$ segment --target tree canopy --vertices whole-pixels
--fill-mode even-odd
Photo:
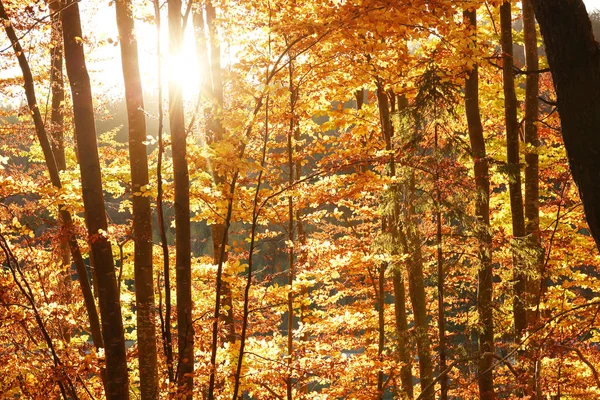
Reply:
[[[0,398],[116,399],[444,399],[599,398],[600,224],[597,210],[600,169],[600,53],[583,1],[555,0],[290,1],[167,0],[98,2],[0,0],[0,263]]]

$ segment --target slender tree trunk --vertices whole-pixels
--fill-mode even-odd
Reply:
[[[513,266],[514,294],[513,301],[515,336],[515,341],[519,344],[526,327],[526,303],[524,299],[526,292],[526,284],[524,252],[525,224],[523,208],[523,199],[521,189],[521,181],[519,149],[519,124],[517,118],[517,102],[514,84],[513,50],[512,29],[512,14],[510,1],[506,1],[500,6],[501,34],[501,41],[503,56],[503,80],[507,144],[507,159],[508,181],[511,209],[513,238]]]
[[[164,153],[163,124],[164,123],[163,100],[162,77],[161,26],[160,5],[158,0],[153,0],[157,33],[156,43],[157,47],[158,104],[158,157],[156,170],[157,172],[157,215],[163,260],[163,269],[165,300],[165,312],[163,317],[162,310],[160,310],[163,349],[167,366],[167,372],[170,384],[175,382],[173,359],[173,350],[171,328],[171,290],[169,250],[166,225],[164,215],[163,200],[162,165]]]
[[[153,282],[152,243],[152,229],[150,199],[145,193],[149,181],[147,152],[145,143],[146,137],[146,124],[144,112],[143,94],[138,59],[138,47],[134,32],[134,23],[130,0],[116,0],[116,17],[120,39],[122,63],[128,119],[129,148],[133,200],[134,269],[135,285],[138,352],[141,396],[142,400],[158,399],[157,350],[156,346],[154,288]]]
[[[405,238],[409,256],[407,261],[408,271],[409,294],[413,309],[415,329],[415,335],[419,360],[420,380],[420,384],[422,391],[421,398],[425,400],[434,400],[433,372],[433,366],[431,356],[430,343],[428,334],[427,311],[423,270],[423,261],[421,249],[422,240],[418,228],[418,222],[414,206],[416,199],[416,187],[415,174],[413,170],[406,189],[405,220]]]
[[[529,326],[536,326],[537,312],[533,309],[536,301],[539,297],[540,287],[542,267],[544,260],[544,255],[540,239],[539,212],[539,171],[538,150],[540,146],[537,127],[538,114],[539,70],[536,26],[533,8],[530,0],[522,0],[522,7],[524,42],[526,69],[528,73],[526,77],[525,100],[524,135],[526,147],[525,154],[525,195],[524,199],[525,223],[525,231],[527,236],[528,256],[526,263],[528,268],[525,297],[527,322]],[[530,382],[531,394],[536,394],[540,399],[538,373],[541,363],[536,359],[531,359],[530,370]]]
[[[224,245],[220,247],[219,263],[217,266],[215,303],[212,332],[211,353],[210,364],[211,368],[209,380],[209,384],[207,396],[208,400],[214,400],[217,374],[216,370],[217,366],[216,361],[218,349],[218,331],[221,303],[220,298],[222,294],[223,284],[223,268],[226,250]],[[222,237],[220,243],[227,243],[233,208],[235,189],[239,175],[239,171],[235,171],[233,175],[230,186],[227,210],[225,218],[225,224]]]
[[[406,295],[403,274],[399,266],[395,266],[393,270],[394,300],[395,309],[396,331],[398,339],[398,360],[401,365],[400,369],[401,389],[398,394],[401,399],[412,399],[414,395],[411,366],[411,356],[408,344],[408,325],[406,315]],[[393,211],[386,228],[392,236],[392,255],[397,256],[402,252],[407,252],[406,241],[402,238],[401,217],[401,209],[398,184],[394,184],[392,188],[393,206]],[[393,150],[392,139],[394,135],[393,127],[390,116],[390,106],[387,95],[381,83],[377,89],[377,95],[382,131],[387,151]],[[392,177],[396,177],[396,167],[395,160],[390,158],[388,174]],[[398,106],[401,110],[406,107],[406,98],[401,98]],[[380,297],[384,296],[380,292]]]
[[[261,167],[257,179],[256,189],[254,194],[252,224],[250,231],[250,240],[248,256],[248,271],[244,295],[244,303],[243,310],[242,327],[240,339],[240,346],[236,371],[234,378],[234,390],[232,400],[237,400],[240,384],[247,333],[249,314],[250,313],[249,304],[250,289],[252,284],[254,253],[256,242],[256,234],[260,212],[259,196],[263,178],[264,169],[268,147],[269,133],[269,97],[267,96],[265,104],[265,114],[263,143],[262,150]]]
[[[378,358],[379,362],[383,362],[383,354],[385,347],[385,275],[387,267],[387,263],[382,263],[379,268],[378,285],[377,310],[378,316]],[[383,400],[384,396],[384,373],[383,368],[380,367],[378,372],[377,387],[377,399]]]
[[[189,192],[189,177],[186,153],[186,135],[184,121],[183,103],[181,86],[173,75],[173,70],[169,82],[169,113],[172,147],[175,193],[176,256],[177,317],[178,327],[178,348],[179,352],[177,368],[177,380],[183,395],[188,399],[192,399],[194,362],[194,331],[192,323],[191,263],[191,238]],[[168,0],[169,44],[171,57],[176,58],[180,56],[183,39],[181,7],[181,0]]]
[[[293,344],[294,310],[294,299],[293,286],[295,274],[295,256],[294,252],[295,248],[294,214],[294,206],[291,194],[288,198],[288,239],[291,244],[288,249],[288,261],[289,265],[288,274],[288,287],[287,309],[288,313],[287,330],[287,360],[289,368],[288,376],[286,380],[286,390],[287,400],[293,400],[293,388],[291,375],[294,349]],[[288,68],[289,74],[290,110],[289,130],[287,140],[288,170],[288,186],[292,186],[295,178],[294,169],[294,152],[293,139],[295,131],[295,109],[298,93],[293,80],[294,67],[291,61]]]
[[[53,46],[51,53],[51,92],[52,96],[51,103],[51,126],[52,146],[58,170],[62,171],[66,170],[66,161],[64,143],[64,102],[65,96],[64,92],[63,61],[62,26],[59,11],[62,5],[61,0],[51,0],[49,3],[50,12],[52,13],[52,30],[51,34]]]
[[[301,209],[297,208],[295,217],[296,233],[296,240],[297,246],[294,247],[298,252],[296,264],[296,275],[298,273],[298,269],[306,265],[308,256],[305,249],[306,243],[306,233],[302,219],[302,213]],[[307,287],[302,287],[300,290],[301,305],[300,306],[299,320],[301,324],[305,324],[308,311],[308,307],[303,300],[307,298],[308,292]],[[296,181],[300,180],[302,176],[302,162],[300,158],[297,158],[295,162],[295,177]],[[300,137],[300,129],[297,124],[294,135],[294,139],[296,144],[295,149],[297,155],[300,151],[300,146],[298,145]],[[304,380],[299,385],[298,391],[300,396],[308,394],[308,386]],[[305,332],[300,339],[301,343],[300,348],[308,339],[308,334]]]
[[[540,145],[537,126],[539,107],[538,108],[539,78],[538,71],[539,67],[536,26],[531,0],[523,0],[523,23],[526,69],[528,73],[526,78],[524,136],[526,145],[525,160],[525,210],[526,234],[531,236],[532,245],[537,254],[542,255],[534,260],[535,269],[539,271],[540,265],[543,258],[543,254],[540,247],[539,204],[539,163],[538,150]],[[536,294],[531,291],[532,301]]]
[[[579,189],[591,233],[600,249],[600,180],[596,174],[600,169],[600,50],[594,37],[590,20],[582,0],[531,0],[544,42],[547,56],[557,94],[557,106],[561,119],[562,133],[573,177]]]
[[[216,9],[210,1],[206,3],[206,29],[209,33],[208,42],[210,49],[210,58],[203,59],[203,70],[211,72],[205,76],[210,76],[211,81],[202,92],[209,95],[209,106],[207,110],[207,135],[209,144],[217,143],[223,140],[225,132],[221,122],[221,115],[224,104],[224,93],[220,60],[221,52],[216,32],[215,22],[216,16]],[[221,290],[223,304],[228,310],[219,317],[224,323],[225,330],[224,339],[232,344],[236,339],[233,312],[232,292],[228,280],[224,278]],[[212,225],[213,249],[214,263],[218,265],[221,261],[219,257],[223,254],[223,264],[228,258],[227,243],[221,243],[222,238],[227,237],[224,233],[227,224],[224,220]],[[213,179],[216,186],[222,186],[225,193],[226,189],[226,177],[213,172]]]
[[[398,360],[401,365],[400,370],[401,390],[396,390],[399,399],[413,399],[414,395],[413,380],[411,368],[411,360],[409,346],[409,338],[408,325],[406,315],[406,298],[404,278],[400,270],[394,269],[393,274],[394,296],[395,315],[398,352]]]
[[[436,218],[437,270],[438,280],[437,284],[438,294],[438,329],[439,347],[438,351],[439,357],[439,370],[442,375],[440,378],[440,400],[448,400],[448,376],[445,372],[447,367],[446,360],[445,312],[444,311],[444,286],[445,280],[444,267],[442,233],[442,215],[441,208],[442,206],[440,184],[440,173],[438,143],[438,133],[439,127],[436,122],[435,129],[435,155],[436,159],[435,174],[436,210]],[[433,116],[437,118],[437,104]]]
[[[476,219],[475,232],[479,242],[478,251],[479,264],[478,279],[477,310],[481,327],[479,331],[479,352],[478,377],[479,395],[481,400],[495,400],[493,376],[494,350],[493,289],[492,242],[490,226],[489,193],[489,169],[479,105],[479,77],[477,63],[473,68],[468,74],[465,84],[465,108],[470,142],[474,160],[474,172],[476,193],[475,200],[475,215]],[[472,30],[472,36],[476,36],[477,28],[476,10],[464,11],[465,22]]]
[[[61,0],[50,0],[49,5],[51,16],[51,38],[52,42],[50,79],[51,85],[51,112],[50,133],[52,149],[58,170],[61,171],[66,171],[66,161],[64,143],[64,94],[62,28],[60,17]],[[66,222],[64,218],[60,218],[61,222],[60,249],[60,255],[64,273],[63,282],[65,290],[64,304],[68,304],[72,301],[71,266],[71,259],[69,247],[69,235],[66,229]],[[64,323],[61,329],[63,336],[66,341],[70,341],[70,337],[71,333]]]
[[[29,64],[11,24],[4,24],[5,29],[17,57],[23,76],[27,101],[33,118],[37,136],[41,147],[52,184],[57,188],[62,187],[55,158],[37,103],[33,78]],[[90,326],[90,331],[94,345],[96,349],[104,347],[100,323],[87,271],[77,240],[73,235],[72,218],[68,211],[61,210],[60,217],[68,236],[68,242],[80,283]],[[0,2],[0,18],[10,21],[1,1]]]
[[[12,251],[8,241],[0,231],[0,248],[5,257],[5,260],[2,265],[10,271],[16,285],[23,296],[27,299],[37,325],[41,332],[52,358],[55,369],[64,370],[64,365],[57,353],[54,345],[42,316],[37,307],[34,293],[28,281],[19,264],[19,261]],[[58,385],[62,396],[64,400],[71,399],[78,400],[77,392],[69,375],[65,373],[63,377],[56,379]],[[4,13],[4,8],[0,0],[0,18]],[[67,396],[67,387],[69,390],[69,395]],[[67,382],[66,388],[63,380]]]
[[[96,274],[102,323],[102,331],[105,342],[106,366],[106,395],[108,399],[128,399],[128,378],[124,334],[121,313],[120,300],[115,273],[113,256],[110,243],[106,235],[107,225],[100,167],[96,138],[92,93],[83,50],[82,33],[78,3],[70,0],[68,5],[62,12],[63,31],[66,67],[71,87],[75,128],[75,135],[79,156],[85,217]]]

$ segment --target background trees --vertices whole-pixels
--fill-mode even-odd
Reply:
[[[0,361],[4,364],[0,392],[32,399],[50,391],[54,397],[161,397],[256,398],[518,398],[524,395],[598,397],[597,364],[598,263],[592,228],[587,227],[576,186],[571,181],[562,135],[592,222],[593,208],[585,190],[594,184],[593,140],[575,132],[593,133],[592,93],[579,96],[595,75],[561,73],[561,66],[592,68],[581,52],[571,53],[548,26],[560,10],[564,16],[561,27],[587,18],[582,7],[569,9],[559,0],[546,7],[532,0],[546,41],[563,128],[555,111],[553,81],[537,51],[535,25],[527,2],[430,2],[426,4],[287,2],[195,2],[87,4],[80,14],[76,3],[31,4],[2,0],[2,17],[7,36],[1,73],[0,229],[3,267],[0,277]],[[118,25],[104,36],[84,21],[115,6]],[[72,94],[61,97],[60,19],[64,33],[65,65]],[[168,106],[156,98],[164,80],[169,82]],[[66,238],[76,268],[64,270]],[[157,34],[153,31],[166,16],[170,28]],[[519,46],[524,44],[526,65],[519,64]],[[573,107],[567,99],[592,99]],[[589,37],[589,23],[576,31]],[[595,58],[589,41],[579,43]],[[97,59],[114,57],[116,65]]]

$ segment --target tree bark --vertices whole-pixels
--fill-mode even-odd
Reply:
[[[289,368],[288,376],[286,380],[286,392],[287,400],[293,400],[293,386],[291,373],[292,369],[291,367],[294,357],[294,348],[293,333],[295,312],[294,307],[294,298],[293,287],[295,276],[295,236],[294,205],[293,198],[290,194],[288,197],[288,239],[291,244],[288,249],[288,283],[287,310],[288,314],[287,329],[287,360]],[[294,138],[296,126],[296,105],[298,97],[298,89],[294,84],[294,67],[291,61],[288,68],[289,75],[290,109],[289,128],[287,140],[288,172],[288,186],[292,186],[295,178],[294,169],[295,165],[294,158]]]
[[[155,324],[155,313],[152,252],[153,248],[150,197],[145,195],[149,181],[147,152],[145,143],[146,137],[146,126],[141,78],[139,69],[137,40],[134,33],[134,23],[130,0],[116,0],[116,18],[120,39],[122,64],[128,120],[129,146],[132,189],[134,250],[134,266],[138,352],[141,396],[142,400],[158,399],[159,392],[158,387],[157,356]]]
[[[544,42],[545,48],[557,95],[557,106],[561,119],[562,133],[573,177],[578,186],[591,233],[600,249],[600,77],[600,50],[594,38],[590,20],[582,0],[531,0]]]
[[[98,286],[98,293],[103,335],[106,347],[106,375],[105,390],[108,399],[128,399],[128,377],[124,336],[119,295],[114,268],[114,262],[110,243],[107,236],[107,225],[100,167],[96,138],[93,103],[90,81],[86,66],[83,48],[83,40],[78,3],[70,0],[62,13],[63,35],[66,67],[72,93],[76,143],[78,149],[85,217]]]
[[[421,398],[425,400],[434,400],[433,369],[428,331],[427,312],[424,278],[423,273],[423,261],[421,249],[421,238],[414,206],[416,199],[416,187],[415,174],[413,170],[406,186],[406,202],[404,206],[405,215],[404,222],[404,233],[408,258],[407,262],[408,270],[409,295],[412,303],[415,329],[415,335],[419,360],[420,384],[422,391]]]
[[[207,139],[208,144],[220,143],[224,138],[225,132],[221,122],[221,115],[224,104],[224,92],[220,59],[221,52],[216,33],[215,21],[216,17],[216,10],[212,2],[207,2],[206,9],[205,27],[209,34],[207,40],[199,35],[198,46],[203,42],[210,48],[210,57],[207,57],[207,51],[202,52],[206,59],[200,61],[206,78],[211,80],[203,85],[202,93],[208,101],[208,106],[205,110],[206,117]],[[233,343],[236,339],[233,312],[232,290],[229,283],[227,279],[222,281],[221,293],[221,299],[227,311],[218,317],[224,322],[225,331],[224,338],[227,342]],[[227,237],[224,233],[227,223],[223,221],[219,221],[211,226],[213,242],[213,262],[217,265],[221,263],[220,255],[223,254],[223,264],[228,258],[227,243],[221,243],[222,238]],[[213,179],[216,186],[222,188],[224,193],[226,189],[226,177],[213,172]],[[201,16],[197,15],[196,19],[201,23]]]
[[[448,374],[443,372],[447,370],[447,351],[446,347],[444,289],[445,281],[444,267],[443,248],[442,223],[442,213],[441,208],[442,206],[440,184],[440,173],[438,140],[439,138],[439,127],[436,122],[435,129],[435,156],[436,160],[435,173],[436,211],[436,250],[437,271],[438,279],[437,283],[438,295],[438,337],[439,343],[438,347],[439,363],[439,370],[442,375],[440,378],[440,400],[448,400]],[[437,105],[433,116],[437,119]]]
[[[539,164],[538,149],[540,145],[537,126],[538,110],[539,75],[534,72],[539,70],[536,24],[531,0],[523,0],[523,23],[526,69],[529,73],[526,76],[525,110],[524,129],[524,138],[527,146],[525,156],[525,211],[526,233],[532,236],[535,244],[539,247],[540,243],[539,218]]]
[[[161,30],[161,24],[160,5],[159,0],[153,0],[156,25],[157,70],[158,82],[158,127],[157,131],[158,149],[157,164],[156,168],[157,192],[156,204],[157,210],[157,220],[159,231],[163,260],[163,269],[165,300],[165,307],[164,318],[161,309],[159,313],[161,321],[161,325],[163,348],[169,381],[174,384],[175,380],[175,375],[173,361],[173,349],[171,329],[171,290],[169,249],[165,219],[164,215],[163,198],[162,166],[165,149],[163,135],[164,114],[163,109],[162,70]],[[159,302],[162,300],[159,295]]]
[[[538,152],[540,145],[537,126],[539,109],[538,95],[539,91],[539,75],[534,72],[539,70],[536,24],[531,0],[523,0],[522,7],[525,58],[527,73],[526,77],[525,98],[524,136],[526,146],[525,153],[525,196],[524,200],[525,214],[525,227],[527,238],[528,256],[526,264],[528,269],[526,285],[526,295],[525,300],[527,309],[526,313],[528,326],[536,326],[537,312],[533,309],[536,301],[539,297],[542,268],[544,261],[544,252],[541,245],[539,219],[539,161]],[[532,393],[536,393],[540,398],[538,373],[533,373],[529,383]],[[541,364],[539,360],[531,359],[530,371],[539,371]]]
[[[591,233],[600,249],[600,180],[598,176],[600,168],[600,51],[594,39],[591,23],[582,0],[531,0],[541,31],[557,95],[557,107],[561,118],[562,132],[573,177],[579,188]]]
[[[513,50],[512,29],[512,14],[510,1],[506,1],[500,7],[501,44],[503,55],[503,81],[505,113],[507,144],[507,170],[512,222],[513,244],[513,267],[514,293],[513,302],[515,341],[519,343],[526,327],[526,303],[524,299],[526,292],[526,284],[524,252],[525,224],[523,208],[523,199],[521,189],[521,181],[519,149],[519,124],[517,118],[517,102],[514,84]]]
[[[62,5],[60,0],[51,0],[49,3],[50,12],[52,13],[52,32],[51,34],[53,47],[51,51],[51,92],[52,96],[51,103],[51,126],[52,146],[58,170],[62,171],[66,170],[66,161],[64,143],[64,101],[65,97],[64,90],[63,65],[63,61],[62,26],[59,12]]]
[[[174,71],[170,71],[169,86],[169,114],[172,148],[175,194],[176,255],[177,320],[178,324],[178,355],[177,380],[183,395],[188,399],[192,399],[194,362],[194,331],[192,323],[191,263],[191,237],[189,191],[189,177],[186,153],[186,137],[181,86],[175,79]],[[181,7],[181,0],[168,0],[168,12],[170,56],[176,58],[180,56],[183,39]]]
[[[540,273],[543,260],[543,251],[540,240],[539,211],[539,163],[538,150],[540,146],[537,125],[539,110],[538,94],[539,90],[539,74],[529,72],[526,76],[524,135],[526,145],[525,160],[525,226],[529,244],[535,257],[530,261],[532,272]],[[528,72],[539,71],[536,25],[531,0],[523,0],[523,25],[526,68]],[[539,279],[528,282],[528,291],[527,305],[531,307],[539,289]],[[532,324],[535,317],[535,312],[528,312],[528,319]]]
[[[393,269],[393,279],[395,316],[398,352],[398,360],[401,365],[400,370],[401,390],[396,393],[402,399],[414,399],[414,391],[412,379],[411,354],[408,346],[409,336],[406,314],[406,296],[404,278],[400,267],[396,265]],[[392,245],[392,256],[397,256],[407,251],[406,240],[401,245],[401,223],[399,193],[398,184],[393,184],[392,189],[393,207],[392,215],[387,218],[389,222],[385,224],[384,229],[391,235]],[[392,137],[394,133],[390,115],[390,107],[387,94],[380,83],[376,91],[377,96],[381,127],[387,151],[393,151]],[[390,158],[388,175],[392,177],[396,177],[396,169],[395,160]],[[363,94],[361,90],[357,96],[357,104],[362,107]],[[378,297],[382,298],[383,294],[380,292]],[[383,302],[378,300],[378,304]]]
[[[481,327],[479,335],[479,350],[478,379],[479,395],[481,400],[495,400],[493,376],[494,332],[493,309],[493,278],[492,255],[492,242],[490,226],[489,193],[489,168],[479,106],[479,82],[478,65],[475,64],[467,77],[465,84],[465,109],[468,126],[468,132],[474,160],[474,172],[476,193],[475,200],[475,233],[479,242],[478,251],[479,266],[478,277],[477,310]],[[477,26],[476,10],[464,11],[464,22],[471,27],[474,46]]]
[[[66,171],[66,161],[64,143],[64,101],[65,95],[64,91],[63,62],[62,27],[60,19],[60,9],[62,5],[60,0],[52,0],[48,2],[51,15],[51,41],[52,45],[51,52],[50,83],[51,81],[51,105],[50,138],[52,149],[57,167],[59,171]],[[71,258],[69,246],[69,235],[65,218],[60,217],[61,232],[60,237],[60,255],[63,271],[63,282],[65,291],[64,304],[69,304],[72,300]],[[70,337],[71,333],[64,323],[61,329],[65,341],[70,341]]]
[[[41,147],[52,184],[57,188],[62,187],[55,158],[37,103],[33,78],[29,64],[1,1],[0,2],[0,17],[8,22],[3,25],[17,57],[23,76],[27,101],[33,118],[37,136]],[[100,323],[86,267],[77,241],[72,232],[72,216],[67,210],[60,210],[60,218],[68,236],[68,242],[80,283],[85,306],[90,325],[90,331],[94,345],[97,349],[104,346]]]

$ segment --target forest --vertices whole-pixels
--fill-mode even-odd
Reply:
[[[0,399],[286,399],[484,399],[599,399],[600,395],[600,44],[600,12],[590,12],[581,0],[110,0],[0,0]]]

